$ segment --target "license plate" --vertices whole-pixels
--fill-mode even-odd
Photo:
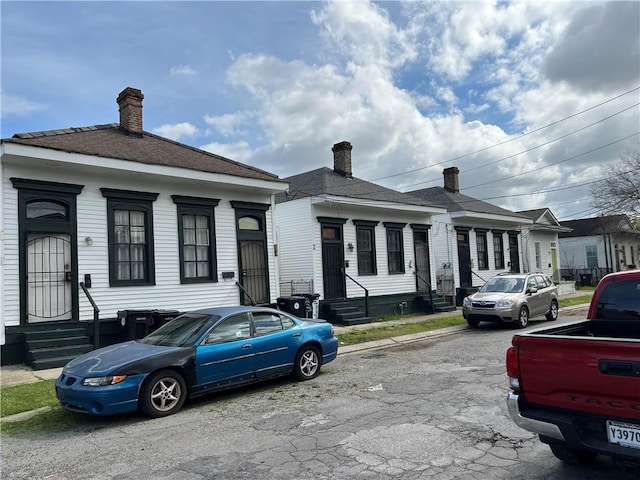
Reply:
[[[607,421],[607,427],[608,439],[610,443],[628,447],[640,449],[640,426],[612,421]]]

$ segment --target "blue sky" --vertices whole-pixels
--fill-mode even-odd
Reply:
[[[618,162],[625,149],[640,149],[640,2],[375,2],[350,0],[335,2],[276,1],[266,2],[23,2],[1,1],[2,138],[17,133],[118,122],[116,97],[127,85],[144,91],[144,129],[257,167],[284,177],[319,167],[332,167],[332,144],[345,140],[353,143],[353,175],[404,191],[442,185],[442,169],[458,166],[462,193],[514,210],[549,207],[560,220],[599,214],[589,203],[590,184],[603,176],[602,166]]]

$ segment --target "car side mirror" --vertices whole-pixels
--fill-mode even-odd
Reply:
[[[533,294],[537,293],[538,290],[537,287],[531,287],[528,289],[528,293],[531,294]]]

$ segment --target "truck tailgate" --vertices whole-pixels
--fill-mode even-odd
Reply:
[[[583,337],[538,337],[525,335],[514,337],[513,344],[518,347],[521,387],[525,394],[527,403],[587,412],[613,419],[640,419],[640,344],[639,340],[602,339]]]

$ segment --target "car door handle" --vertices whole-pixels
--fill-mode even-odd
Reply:
[[[301,333],[297,332],[298,333],[293,333],[293,335],[291,336],[296,337],[300,337],[301,335]]]
[[[241,348],[246,349],[248,349],[252,347],[252,344],[248,343],[250,344],[243,344]]]

